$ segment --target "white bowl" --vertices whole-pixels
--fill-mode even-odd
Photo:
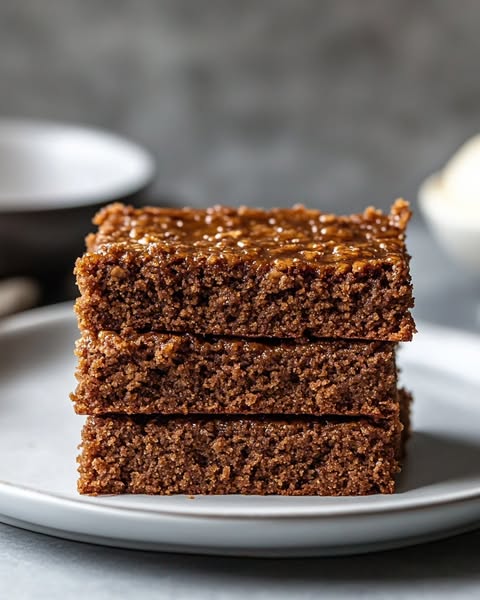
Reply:
[[[105,202],[128,196],[148,183],[153,177],[155,166],[152,156],[140,146],[110,133],[81,126],[33,120],[0,119],[0,212],[54,209]]]
[[[138,145],[106,132],[73,125],[32,120],[0,119],[0,276],[25,274],[42,276],[71,269],[75,258],[82,252],[84,235],[92,229],[91,218],[100,207],[108,202],[119,200],[137,203],[139,195],[153,180],[156,165],[151,155]]]
[[[447,197],[442,186],[442,178],[441,173],[435,173],[426,179],[420,187],[418,196],[421,211],[434,234],[446,251],[464,267],[473,272],[480,274],[480,197],[477,205],[459,200],[455,201]]]

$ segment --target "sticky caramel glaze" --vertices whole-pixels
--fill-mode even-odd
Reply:
[[[139,209],[117,203],[105,207],[93,221],[99,228],[98,232],[87,237],[87,250],[101,254],[112,252],[112,246],[148,256],[167,253],[179,257],[208,257],[213,265],[217,259],[234,263],[242,261],[285,267],[299,263],[336,265],[339,270],[361,270],[367,265],[379,261],[393,266],[405,263],[405,229],[411,215],[408,202],[397,199],[388,215],[370,207],[361,214],[346,216],[337,216],[316,210],[309,210],[299,205],[289,209],[274,209],[266,211],[243,207],[237,209],[220,206],[204,209],[185,208],[181,209],[150,207]]]

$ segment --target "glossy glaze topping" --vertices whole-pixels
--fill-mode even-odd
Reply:
[[[338,216],[298,206],[288,209],[261,210],[243,207],[237,209],[219,206],[205,209],[174,209],[151,207],[137,209],[119,204],[113,204],[104,208],[96,217],[94,222],[99,226],[99,232],[88,240],[88,250],[107,254],[112,245],[122,245],[128,250],[151,255],[157,252],[167,252],[182,256],[209,256],[213,261],[220,256],[233,256],[247,260],[261,260],[289,262],[335,263],[354,264],[360,268],[365,261],[379,260],[393,263],[405,260],[404,232],[411,214],[408,203],[397,199],[388,215],[372,208],[367,208],[362,215]]]

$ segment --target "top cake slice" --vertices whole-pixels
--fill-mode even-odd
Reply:
[[[262,210],[242,207],[237,209],[218,206],[206,209],[141,208],[113,204],[100,211],[94,219],[99,231],[87,237],[87,252],[77,262],[75,271],[81,295],[76,306],[80,326],[91,331],[110,330],[162,331],[222,335],[289,338],[304,337],[353,338],[398,341],[411,339],[415,326],[409,310],[413,305],[408,256],[405,246],[405,229],[411,215],[407,201],[397,200],[388,215],[369,207],[359,215],[337,216],[298,206],[288,209]]]

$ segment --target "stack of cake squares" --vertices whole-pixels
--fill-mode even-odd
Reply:
[[[407,437],[410,394],[397,388],[396,343],[411,340],[415,327],[410,311],[413,302],[404,232],[411,214],[407,202],[397,199],[388,215],[369,207],[360,215],[336,216],[298,206],[265,211],[251,208],[167,209],[153,207],[137,209],[119,204],[108,205],[96,217],[97,232],[87,237],[87,251],[76,263],[76,277],[81,294],[76,306],[81,336],[76,346],[78,387],[72,397],[77,414],[88,415],[82,433],[78,489],[82,494],[215,494],[360,495],[393,492]]]

